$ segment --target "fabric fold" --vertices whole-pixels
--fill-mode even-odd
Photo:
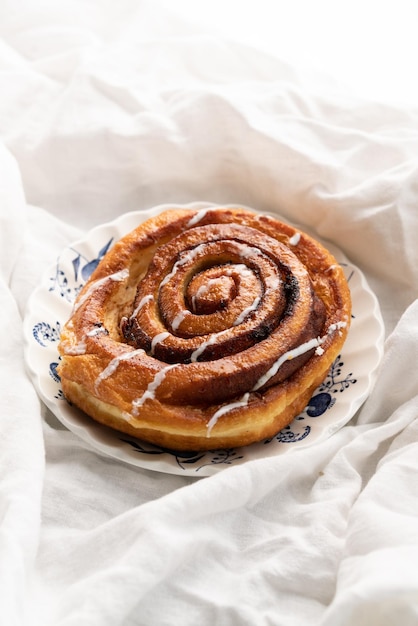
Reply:
[[[318,626],[387,625],[397,620],[405,626],[417,622],[417,442],[418,386],[414,368],[418,356],[417,197],[418,109],[352,97],[335,84],[307,76],[291,63],[177,19],[157,3],[123,1],[111,7],[98,0],[87,3],[66,0],[59,5],[46,1],[34,7],[5,5],[0,10],[2,43],[0,47],[0,317],[2,332],[0,346],[0,622],[15,626],[161,626],[175,623],[232,626],[243,624],[294,626],[307,623]],[[128,211],[145,210],[162,203],[186,203],[197,201],[243,204],[297,223],[336,245],[363,271],[380,304],[386,328],[384,355],[373,390],[349,423],[324,441],[269,458],[260,458],[204,478],[146,470],[104,455],[65,427],[38,398],[25,362],[25,318],[31,295],[67,246],[90,235],[92,227],[115,220]]]

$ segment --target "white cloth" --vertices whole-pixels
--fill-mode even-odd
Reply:
[[[175,624],[360,626],[415,625],[418,619],[418,300],[418,110],[346,97],[331,84],[315,83],[278,59],[242,45],[197,32],[142,2],[3,3],[0,9],[0,142],[0,314],[1,318],[0,519],[0,623],[9,626],[159,626]],[[229,468],[211,477],[198,479],[153,472],[124,464],[95,452],[60,424],[39,401],[25,370],[21,324],[29,296],[61,249],[93,227],[129,211],[164,203],[198,200],[243,203],[261,210],[275,211],[335,242],[362,269],[379,299],[386,327],[385,354],[374,390],[352,422],[322,443],[281,456]]]

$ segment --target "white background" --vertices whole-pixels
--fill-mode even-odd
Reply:
[[[349,2],[334,0],[251,0],[246,2],[241,0],[213,0],[206,2],[191,0],[178,0],[174,3],[165,0],[164,5],[199,25],[205,25],[225,36],[231,37],[262,49],[302,68],[319,70],[335,78],[355,94],[398,104],[418,104],[417,62],[418,58],[418,3],[413,0],[353,0]]]

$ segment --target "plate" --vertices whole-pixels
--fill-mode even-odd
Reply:
[[[314,444],[330,436],[347,423],[366,399],[375,381],[378,366],[383,354],[384,328],[378,302],[361,271],[346,258],[341,251],[328,242],[323,242],[343,268],[350,287],[353,305],[351,328],[341,353],[334,362],[325,380],[315,391],[307,407],[285,428],[272,438],[246,447],[205,452],[173,452],[144,442],[101,425],[67,403],[63,395],[57,370],[59,359],[57,348],[61,328],[70,315],[75,297],[101,259],[115,242],[142,222],[168,208],[184,208],[184,205],[162,205],[152,209],[124,214],[114,221],[95,228],[82,239],[64,249],[53,266],[49,268],[29,300],[24,323],[25,353],[26,363],[34,384],[41,398],[62,424],[96,450],[130,464],[155,471],[192,476],[208,476],[231,466],[241,464],[254,459],[270,457],[286,453],[292,449]],[[191,209],[201,209],[215,205],[206,203],[193,203],[185,206]]]

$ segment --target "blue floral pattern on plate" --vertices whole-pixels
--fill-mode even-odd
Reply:
[[[43,347],[46,347],[46,342],[54,342],[59,340],[61,330],[61,326],[58,320],[53,327],[49,322],[40,322],[36,323],[33,327],[33,336],[38,343]]]
[[[68,302],[73,303],[76,297],[83,286],[106,253],[110,249],[113,239],[112,237],[104,244],[93,258],[87,259],[85,255],[71,247],[67,250],[75,252],[71,262],[72,274],[68,275],[66,265],[62,264],[60,257],[57,262],[54,276],[50,278],[51,284],[49,289],[52,291],[58,290],[61,297],[65,298]]]

